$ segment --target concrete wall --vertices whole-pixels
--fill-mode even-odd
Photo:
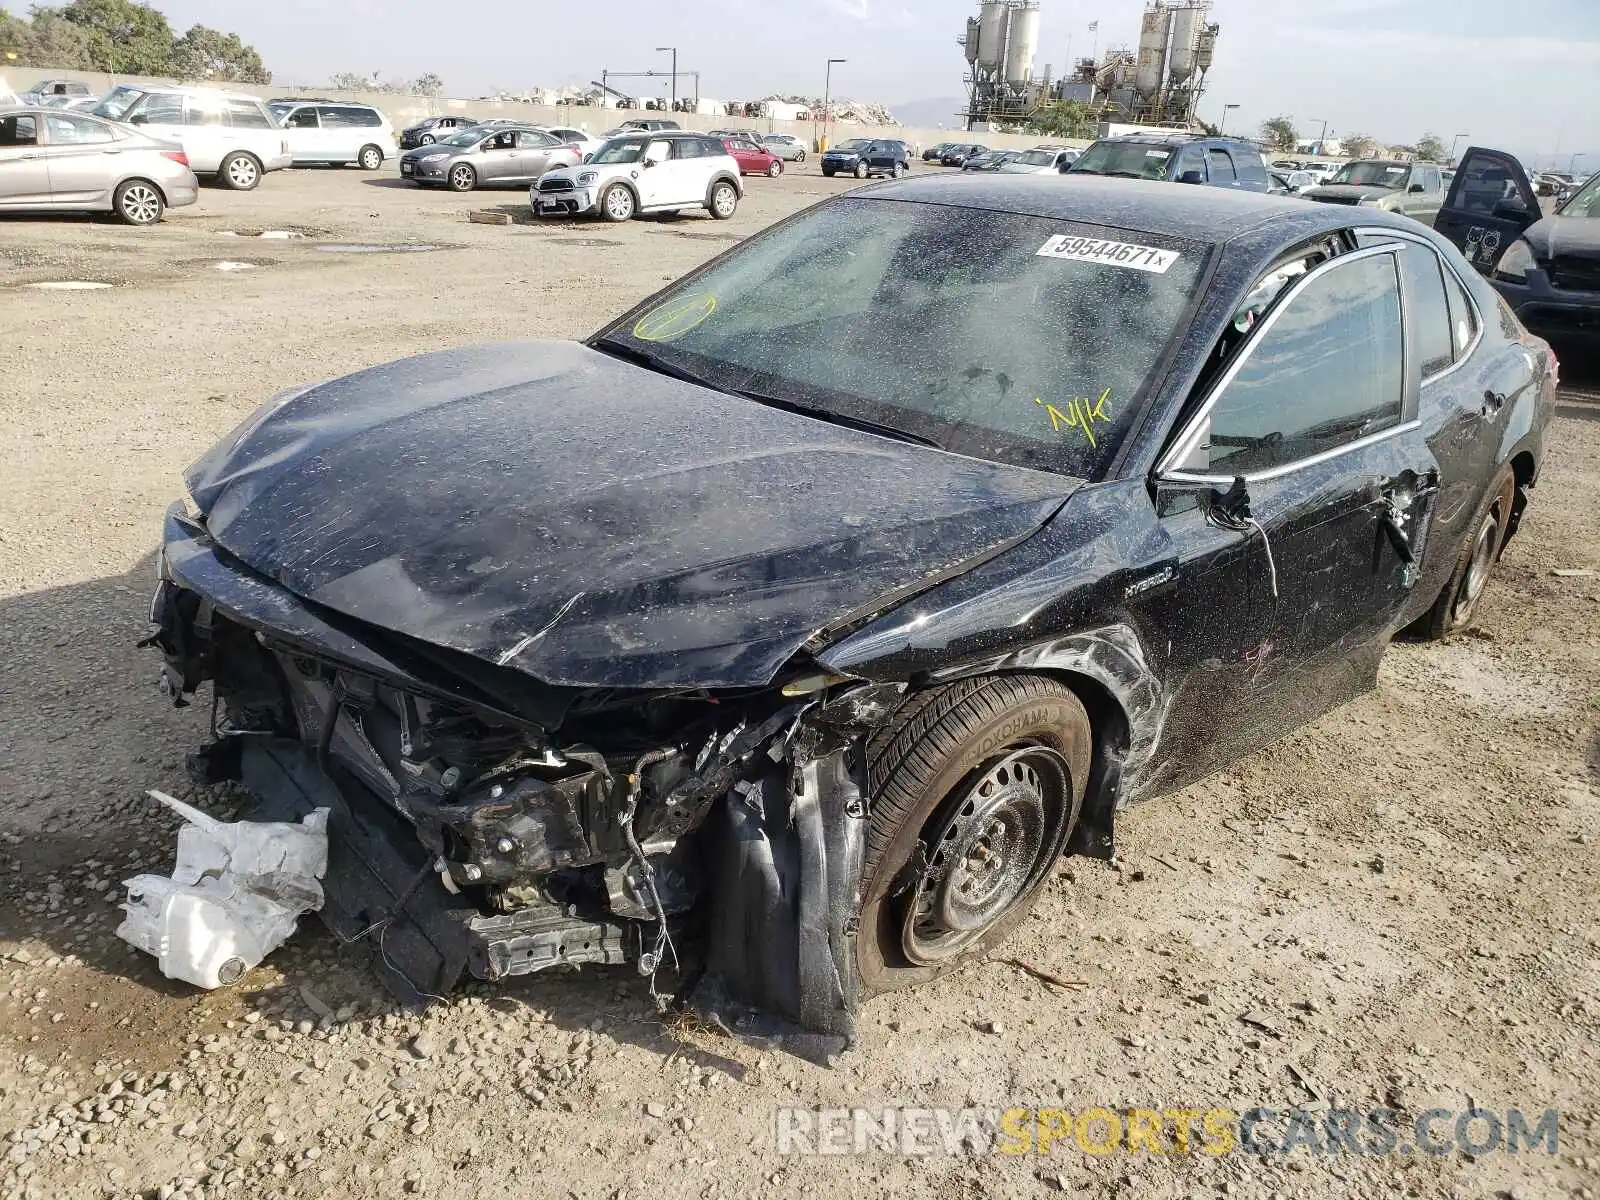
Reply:
[[[675,120],[686,129],[706,131],[716,128],[757,128],[762,131],[788,133],[810,143],[814,133],[812,123],[674,113],[660,113],[575,106],[546,106],[516,102],[442,99],[375,93],[334,91],[329,89],[233,84],[229,90],[261,96],[312,95],[370,105],[386,113],[397,130],[433,115],[462,114],[481,119],[497,117],[581,129],[596,136],[630,118],[658,116]],[[1023,149],[1039,143],[1037,136],[975,133],[947,130],[876,126],[837,121],[832,125],[834,142],[856,137],[904,138],[923,149],[944,141],[969,141],[1003,149]],[[56,78],[79,79],[101,95],[120,83],[171,83],[175,81],[87,72],[14,67],[0,72],[0,83],[20,94],[40,80]],[[1083,146],[1089,143],[1081,139],[1049,139],[1054,145]]]

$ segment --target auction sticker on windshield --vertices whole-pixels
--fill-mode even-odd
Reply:
[[[1064,235],[1056,235],[1049,238],[1036,256],[1086,261],[1164,275],[1181,257],[1180,252],[1110,240]]]

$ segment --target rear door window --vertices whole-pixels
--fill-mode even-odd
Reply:
[[[272,123],[262,106],[258,103],[244,100],[228,100],[225,106],[228,123],[233,128],[273,128]]]
[[[288,128],[319,128],[319,113],[314,107],[305,107],[292,111],[284,122],[284,126]]]
[[[1264,188],[1267,184],[1267,174],[1263,162],[1258,155],[1244,152],[1235,152],[1234,162],[1239,180],[1245,183],[1260,185]]]
[[[1207,150],[1206,157],[1209,174],[1209,181],[1214,185],[1224,185],[1236,182],[1237,176],[1232,159],[1225,149],[1214,147]]]
[[[1478,335],[1479,321],[1476,311],[1460,281],[1452,271],[1444,270],[1445,287],[1449,308],[1453,349],[1457,361],[1464,357]]]
[[[1401,423],[1403,407],[1403,348],[1399,283],[1394,254],[1378,254],[1335,264],[1303,287],[1260,335],[1232,379],[1225,385],[1204,423],[1210,428],[1179,465],[1182,470],[1218,475],[1248,475],[1280,469]]]
[[[0,147],[32,146],[38,144],[38,132],[36,118],[31,115],[0,116]]]

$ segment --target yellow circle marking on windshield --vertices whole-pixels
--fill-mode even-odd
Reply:
[[[696,328],[715,312],[717,305],[716,297],[711,295],[699,295],[671,301],[649,312],[636,323],[632,333],[636,339],[649,342],[670,342]]]

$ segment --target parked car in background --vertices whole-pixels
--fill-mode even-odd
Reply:
[[[1437,164],[1382,160],[1358,160],[1346,164],[1328,180],[1304,193],[1304,198],[1321,203],[1356,205],[1401,213],[1431,226],[1445,196],[1441,169]]]
[[[1580,354],[1592,362],[1600,358],[1600,175],[1591,178],[1551,215],[1544,215],[1529,174],[1511,153],[1473,146],[1462,156],[1455,180],[1434,223],[1435,230],[1458,246],[1477,270],[1483,273],[1523,325],[1564,352]]]
[[[822,154],[820,161],[821,170],[824,177],[842,173],[853,174],[860,178],[866,178],[867,168],[861,160],[862,155],[871,144],[871,139],[856,138],[847,140],[831,147]]]
[[[1550,171],[1536,173],[1532,179],[1536,194],[1540,196],[1557,196],[1570,184],[1574,182],[1574,176],[1565,172]]]
[[[807,160],[807,150],[804,144],[793,135],[778,133],[760,135],[760,142],[773,153],[786,162],[803,163]]]
[[[131,124],[152,137],[181,145],[196,176],[215,178],[222,186],[236,190],[254,190],[266,173],[291,166],[292,156],[287,139],[260,98],[211,88],[123,85],[112,89],[92,111],[94,115]]]
[[[861,156],[861,164],[865,166],[867,176],[881,176],[900,177],[910,171],[914,155],[909,143],[896,139],[877,139],[870,142]]]
[[[750,1006],[850,1045],[864,1000],[943,977],[996,954],[1017,929],[1028,947],[1071,939],[1070,922],[1024,923],[1071,853],[1111,859],[1131,839],[1180,839],[1191,806],[1128,821],[1128,805],[1176,792],[1375,688],[1387,646],[1402,629],[1436,640],[1469,628],[1500,556],[1530,508],[1554,415],[1556,374],[1546,345],[1496,315],[1496,295],[1443,239],[1395,214],[1072,173],[1060,179],[904,179],[829,200],[735,246],[579,342],[512,342],[435,351],[276,396],[190,468],[165,518],[152,619],[167,705],[205,697],[218,711],[192,773],[253,795],[258,820],[297,821],[316,807],[333,810],[322,916],[346,944],[386,921],[382,976],[403,1000],[576,962],[627,963],[732,1020]],[[1091,905],[1118,892],[1107,871],[1082,872],[1073,893]],[[696,967],[680,981],[662,947],[671,935]],[[149,772],[179,769],[151,732]],[[1413,734],[1433,719],[1416,708],[1402,716]]]
[[[54,108],[0,108],[0,211],[111,212],[128,225],[145,226],[157,223],[167,208],[194,204],[199,188],[183,150],[129,126]]]
[[[962,168],[963,172],[984,172],[991,173],[998,172],[1003,165],[1020,157],[1023,152],[1015,150],[991,150],[983,154],[970,157],[965,161]]]
[[[1271,181],[1270,193],[1281,195],[1298,195],[1316,185],[1316,180],[1310,172],[1302,170],[1285,171],[1276,170],[1269,172]]]
[[[30,104],[42,107],[55,107],[62,106],[76,99],[97,98],[88,85],[81,81],[69,79],[39,81],[22,98]]]
[[[1128,135],[1096,141],[1082,153],[1069,169],[1069,173],[1147,179],[1265,193],[1271,187],[1264,161],[1256,148],[1238,139],[1155,133]]]
[[[404,129],[400,136],[400,146],[402,150],[431,145],[462,130],[475,126],[479,123],[476,119],[464,116],[437,116],[428,118]]]
[[[400,176],[421,186],[441,185],[458,192],[468,192],[481,187],[528,186],[549,170],[577,164],[584,156],[576,149],[535,126],[469,127],[431,146],[422,146],[400,155]]]
[[[738,164],[741,174],[757,174],[775,178],[783,173],[784,162],[768,149],[745,137],[723,137],[721,141],[726,150]]]
[[[942,166],[949,167],[963,167],[969,158],[990,152],[988,147],[981,144],[969,143],[952,143],[939,161]]]
[[[605,135],[608,138],[631,132],[679,131],[681,127],[677,121],[669,119],[641,118],[627,121]]]
[[[1076,157],[1076,151],[1065,149],[1040,147],[1024,151],[1011,152],[1011,157],[999,164],[998,171],[1004,174],[1055,174],[1064,173]]]
[[[530,190],[530,205],[535,216],[596,215],[610,222],[622,222],[642,213],[679,212],[702,208],[721,221],[732,217],[745,193],[738,165],[721,141],[707,135],[666,131],[658,133],[633,133],[610,139],[584,164],[552,170]]]
[[[398,153],[398,141],[388,118],[379,109],[366,105],[338,102],[278,102],[267,105],[285,132],[295,165],[355,164],[368,171],[379,170],[386,159]]]
[[[603,139],[594,137],[582,130],[570,127],[558,127],[540,126],[544,131],[555,137],[564,144],[572,146],[582,155],[594,152],[603,144]]]
[[[924,162],[939,162],[955,143],[941,142],[923,151],[922,158]]]

